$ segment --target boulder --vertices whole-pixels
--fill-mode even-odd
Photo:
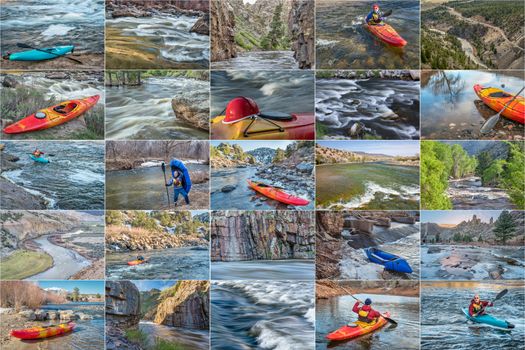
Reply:
[[[190,30],[190,32],[194,32],[198,34],[207,35],[209,35],[210,28],[209,27],[210,20],[209,13],[205,13],[205,15],[199,18],[197,21]]]
[[[126,328],[135,327],[138,325],[140,318],[140,294],[138,289],[131,281],[106,281],[106,293],[105,297],[106,307],[106,322],[111,325],[118,325],[119,327]]]
[[[63,310],[59,311],[59,316],[60,320],[67,321],[75,320],[77,317],[73,310]]]
[[[19,86],[20,84],[16,79],[11,76],[5,76],[5,77],[2,82],[2,86],[8,88],[15,88]]]
[[[209,109],[203,106],[203,104],[186,98],[181,97],[177,97],[172,99],[172,108],[177,118],[197,128],[208,131],[210,127],[209,118]]]
[[[36,320],[35,312],[32,310],[26,310],[19,312],[19,315],[24,318],[31,321]]]
[[[39,321],[43,321],[47,319],[48,315],[46,311],[39,309],[37,311],[36,309],[34,313],[35,315],[35,320]]]

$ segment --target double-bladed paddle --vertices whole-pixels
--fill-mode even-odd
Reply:
[[[493,303],[498,300],[500,299],[508,293],[508,289],[505,289],[503,290],[497,294],[495,298],[493,299],[491,303]],[[477,313],[473,315],[475,317],[481,314],[485,311],[486,307],[482,307]]]
[[[31,49],[47,53],[53,55],[57,57],[63,57],[73,61],[79,64],[83,64],[84,63],[76,59],[63,55],[56,54],[50,51],[37,48],[31,46],[26,44],[20,43],[16,43],[17,47],[29,49]]]
[[[382,314],[381,316],[386,320],[391,323],[395,325],[399,324],[394,320]],[[358,299],[349,292],[345,287],[341,286],[340,287],[345,291],[353,298],[357,301],[364,304],[361,300]]]
[[[524,86],[510,101],[506,103],[502,109],[495,115],[489,118],[482,126],[480,130],[481,134],[486,134],[490,132],[500,120],[501,114],[520,94],[525,88]]]
[[[161,165],[162,171],[164,176],[165,184],[167,184],[167,180],[165,170],[166,172],[166,167],[164,162],[162,162]],[[165,185],[167,195],[168,203],[168,207],[170,210],[170,200],[168,188]]]

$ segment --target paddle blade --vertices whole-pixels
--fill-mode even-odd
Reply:
[[[162,171],[165,172],[165,164],[163,161],[161,164]]]
[[[494,300],[498,300],[500,299],[508,293],[508,289],[505,289],[503,290],[497,294],[497,295]]]
[[[392,10],[391,9],[389,10],[383,14],[383,17],[387,17],[391,15],[392,14]]]
[[[388,317],[386,317],[383,315],[382,317],[390,323],[391,323],[395,325],[399,324],[394,320]]]
[[[483,125],[480,130],[480,131],[482,134],[486,134],[493,130],[493,129],[500,119],[500,113],[497,114],[488,119]]]
[[[17,43],[16,46],[22,48],[32,48],[32,47],[26,44],[21,43]]]

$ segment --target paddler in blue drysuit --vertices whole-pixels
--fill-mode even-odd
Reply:
[[[173,185],[174,189],[174,205],[176,206],[178,201],[179,195],[183,196],[186,203],[188,206],[190,203],[189,196],[189,192],[191,188],[191,181],[188,170],[182,162],[174,158],[170,163],[171,172],[172,176],[166,185],[168,187]]]
[[[383,13],[380,9],[378,4],[373,4],[372,9],[366,18],[366,23],[370,25],[384,25],[383,21],[384,21],[385,17],[383,17]]]

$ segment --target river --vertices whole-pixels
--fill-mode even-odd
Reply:
[[[137,251],[121,253],[109,252],[106,253],[106,275],[108,279],[117,280],[133,280],[148,279],[152,280],[156,279],[161,280],[167,279],[184,280],[205,280],[209,279],[209,252],[207,248],[205,249],[194,247],[183,247],[181,248],[174,248],[143,251]],[[148,262],[140,265],[132,266],[128,266],[127,262],[136,259],[138,255],[143,256]]]
[[[213,350],[250,349],[280,349],[297,350],[312,349],[314,340],[315,332],[314,286],[312,282],[258,281],[246,282],[238,281],[212,282],[211,301],[211,341]]]
[[[43,305],[40,309],[53,311],[62,310],[72,310],[76,312],[81,312],[92,316],[93,320],[75,320],[76,325],[75,331],[59,336],[37,340],[26,340],[24,341],[14,340],[8,343],[3,349],[15,350],[33,350],[37,349],[54,350],[72,349],[73,350],[96,349],[104,349],[104,303],[70,303],[66,304],[53,304]],[[58,320],[52,320],[39,323],[43,326],[53,324],[57,324]]]
[[[329,343],[325,338],[327,334],[350,322],[355,321],[358,316],[351,310],[356,301],[349,295],[334,297],[326,299],[317,299],[316,304],[316,350],[332,348],[358,350],[382,350],[386,349],[393,350],[419,349],[419,298],[388,295],[366,295],[356,294],[355,297],[361,299],[372,298],[374,309],[383,312],[391,312],[391,318],[398,322],[397,326],[388,323],[379,330],[352,340],[335,343]]]
[[[262,112],[267,111],[276,111],[288,113],[301,112],[314,112],[314,74],[310,71],[279,71],[270,70],[266,71],[215,71],[211,73],[211,116],[221,115],[229,101],[238,96],[244,96],[252,98],[257,104]]]
[[[209,36],[190,32],[191,27],[198,21],[198,16],[179,15],[175,16],[159,13],[151,17],[138,18],[130,17],[110,18],[106,19],[106,44],[109,48],[106,58],[106,67],[119,69],[128,68],[142,68],[207,69],[209,65]],[[121,55],[129,51],[133,58],[128,61],[122,61]]]
[[[67,249],[51,243],[49,240],[50,235],[46,235],[34,240],[44,252],[50,255],[53,259],[53,266],[49,269],[45,271],[27,278],[27,280],[38,280],[61,279],[67,279],[79,271],[91,264],[91,262],[73,250]]]
[[[178,120],[173,110],[171,102],[173,98],[183,98],[191,100],[196,105],[202,106],[209,109],[209,83],[205,81],[176,77],[150,77],[142,80],[142,86],[107,86],[106,113],[106,138],[111,139],[131,139],[154,140],[174,139],[178,140],[191,139],[209,139],[208,133],[202,130],[193,127],[182,120]]]
[[[2,25],[1,53],[23,51],[15,45],[21,43],[39,47],[49,47],[57,45],[75,45],[75,51],[98,53],[104,53],[104,0],[94,0],[90,1],[80,0],[58,0],[48,1],[18,0],[14,2],[8,1],[2,2],[2,10],[0,14],[0,21]]]
[[[363,249],[355,249],[348,245],[343,248],[343,258],[340,263],[341,279],[358,280],[382,280],[405,279],[418,280],[420,275],[420,234],[418,229],[418,225],[396,224],[410,230],[416,230],[418,232],[397,240],[379,245],[376,248],[380,249],[392,254],[400,256],[407,260],[414,272],[409,274],[386,271],[382,265],[370,262],[366,256]]]
[[[447,190],[447,194],[452,201],[453,209],[460,209],[464,210],[475,209],[496,210],[501,209],[517,209],[516,205],[512,203],[508,194],[502,189],[482,186],[480,177],[469,177],[471,178],[458,179],[449,181],[449,186]]]
[[[495,127],[495,132],[488,135],[481,135],[480,129],[484,122],[498,112],[486,107],[473,90],[474,84],[480,84],[485,87],[493,87],[500,88],[512,94],[516,94],[523,85],[523,73],[518,71],[484,71],[468,70],[456,71],[436,71],[426,72],[428,78],[423,77],[421,85],[421,119],[422,139],[448,140],[467,139],[511,139],[515,136],[524,136],[524,126],[504,118]]]
[[[211,262],[211,278],[214,280],[311,280],[315,279],[315,260],[288,259],[289,260],[259,260],[249,261]]]
[[[234,168],[216,170],[212,170],[211,181],[211,210],[231,210],[235,209],[244,210],[258,209],[256,210],[284,210],[292,208],[296,210],[309,210],[314,208],[313,199],[306,188],[300,192],[296,192],[286,191],[296,196],[310,200],[310,204],[303,206],[292,207],[274,200],[269,199],[251,189],[247,183],[248,179],[257,180],[256,173],[258,168],[252,167]],[[221,189],[229,185],[236,186],[234,190],[229,192],[222,192]],[[276,181],[273,185],[287,187]],[[266,179],[261,181],[268,182]]]
[[[396,1],[382,4],[382,11],[385,12],[391,9],[394,13],[386,19],[386,23],[390,24],[408,43],[404,48],[396,48],[384,43],[371,34],[364,24],[364,19],[371,9],[371,1],[352,1],[352,7],[346,1],[338,0],[327,0],[318,3],[316,7],[316,67],[324,69],[400,69],[406,68],[419,69],[420,53],[420,29],[419,1]]]
[[[419,139],[419,82],[413,81],[392,80],[371,78],[358,80],[344,79],[316,79],[316,120],[324,130],[323,135],[318,135],[317,138],[330,139],[350,139],[348,131],[356,121],[364,124],[367,135],[383,139]]]
[[[384,210],[419,210],[419,167],[392,165],[379,162],[371,163],[339,164],[316,166],[316,172],[317,204],[318,208],[331,208],[336,207]]]
[[[22,165],[20,169],[2,172],[2,175],[13,182],[20,185],[29,192],[40,196],[48,201],[48,209],[76,209],[85,210],[104,209],[104,180],[105,176],[104,153],[104,144],[100,142],[82,142],[78,141],[72,142],[40,141],[36,142],[16,141],[18,142],[5,141],[7,153],[20,157],[20,159],[16,164]],[[46,157],[52,162],[46,164],[35,162],[29,158],[29,154],[37,148],[46,153]]]
[[[423,245],[421,249],[422,279],[437,280],[480,280],[493,279],[490,275],[490,271],[498,271],[498,278],[516,280],[525,278],[525,248],[521,247],[505,247],[501,246],[487,247],[465,246],[459,245]]]
[[[226,60],[213,62],[211,63],[212,69],[221,70],[260,70],[267,69],[271,70],[282,69],[298,69],[298,65],[293,56],[294,55],[293,51],[246,51],[244,52],[238,52],[236,57]]]
[[[157,338],[176,344],[182,349],[209,350],[209,330],[198,330],[175,327],[170,327],[153,323],[152,322],[140,321],[139,325],[139,329],[148,336],[147,344],[153,348],[153,347]]]
[[[523,285],[516,287],[486,283],[477,283],[459,282],[459,284],[438,284],[426,283],[422,286],[421,311],[421,349],[436,350],[453,349],[457,350],[478,349],[496,350],[503,349],[522,349],[525,338],[525,326],[523,316],[525,311],[524,302],[525,297]],[[467,321],[461,309],[468,307],[471,299],[475,293],[479,293],[482,300],[492,300],[503,287],[509,288],[509,293],[492,307],[488,312],[495,317],[504,319],[516,325],[515,329],[511,332],[503,332],[478,324],[473,324]]]
[[[108,171],[106,174],[106,205],[107,209],[123,210],[124,209],[143,209],[147,210],[162,209],[167,209],[168,205],[164,179],[162,171],[159,166],[153,167],[143,167],[127,170]],[[191,201],[193,196],[209,193],[209,186],[207,181],[206,183],[193,184],[189,196]],[[209,171],[209,166],[204,164],[197,164],[187,162],[186,165],[189,171]],[[173,209],[173,190],[171,186],[168,191],[170,196],[170,204]],[[207,209],[207,205],[201,208],[188,208],[185,204],[180,208],[185,209]],[[185,200],[179,196],[179,207]]]
[[[488,67],[483,63],[481,61],[474,53],[474,47],[465,39],[461,38],[457,36],[453,36],[460,41],[462,48],[463,52],[469,57],[471,61],[478,65],[482,68],[487,69]],[[445,32],[437,29],[431,28],[429,28],[430,31],[443,35],[449,34]]]

